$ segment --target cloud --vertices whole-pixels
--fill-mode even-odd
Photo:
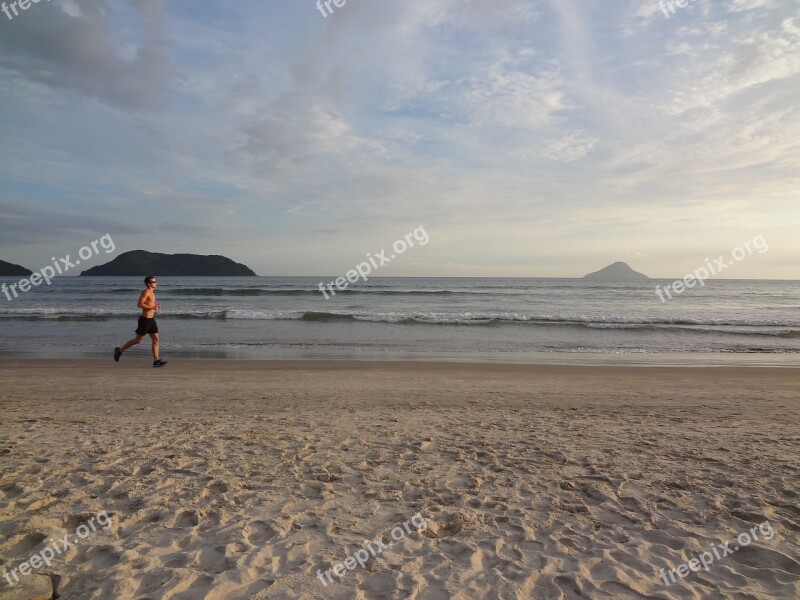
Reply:
[[[369,143],[354,134],[345,119],[329,107],[318,104],[307,98],[287,96],[260,110],[258,116],[244,127],[246,142],[241,150],[249,156],[258,171],[266,175],[291,169],[304,169],[315,172],[315,158],[323,156],[328,160],[336,159],[340,162],[346,162],[348,154]]]
[[[105,233],[138,234],[145,232],[148,228],[147,224],[127,223],[124,217],[116,219],[98,215],[90,215],[68,208],[60,209],[51,207],[23,206],[3,201],[0,206],[3,216],[2,246],[9,248],[16,246],[25,246],[47,242],[48,248],[54,248],[53,233],[55,224],[57,224],[59,239],[56,244],[66,245],[66,239],[72,243],[76,240],[92,240]]]
[[[466,96],[473,123],[477,125],[497,124],[510,127],[524,127],[534,129],[543,128],[554,123],[557,113],[568,108],[561,78],[557,72],[549,71],[533,74],[509,66],[508,60],[504,57],[485,72],[470,78],[468,84],[469,90]]]
[[[79,4],[39,3],[10,21],[0,19],[0,67],[12,73],[21,80],[42,84],[52,89],[67,89],[85,96],[98,98],[112,105],[127,109],[151,109],[163,105],[170,69],[164,32],[165,19],[160,0],[137,0],[131,3],[130,15],[114,3],[104,0],[91,0]],[[128,16],[136,20],[123,30],[117,23]]]
[[[4,203],[13,207],[30,206],[31,214],[12,213],[3,223],[4,244],[42,245],[41,255],[112,227],[141,246],[190,250],[202,239],[225,240],[237,256],[248,252],[259,272],[284,271],[296,263],[308,272],[325,272],[421,223],[437,232],[437,247],[419,268],[464,274],[477,266],[531,263],[538,247],[575,261],[596,246],[615,254],[658,252],[689,235],[735,238],[752,223],[773,226],[796,208],[796,174],[800,169],[800,116],[795,109],[800,31],[795,11],[780,2],[699,0],[667,19],[655,0],[602,3],[519,0],[409,0],[397,3],[349,2],[324,19],[310,3],[277,4],[258,0],[215,3],[108,0],[39,2],[13,21],[0,20],[0,117],[4,126],[0,164]],[[141,230],[142,215],[157,215],[154,226]]]
[[[775,7],[775,0],[734,0],[729,10],[734,13],[759,9],[767,9]]]
[[[683,79],[690,85],[677,89],[664,109],[673,114],[679,115],[692,109],[717,105],[753,87],[790,78],[800,74],[800,32],[791,19],[785,19],[778,31],[758,31],[736,40],[730,48],[718,53],[712,61],[695,62],[686,66],[693,72],[694,77]],[[700,56],[708,55],[709,51],[701,51]]]
[[[572,162],[580,159],[593,149],[600,139],[589,136],[584,132],[579,131],[577,132],[571,132],[556,140],[550,141],[543,149],[542,156],[556,161],[565,162]]]

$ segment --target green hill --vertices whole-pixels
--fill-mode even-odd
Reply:
[[[254,272],[246,266],[219,255],[173,254],[154,253],[141,250],[135,250],[121,254],[109,263],[96,266],[82,272],[80,276],[145,276],[149,275],[166,276],[257,276]]]
[[[26,268],[19,265],[0,260],[0,276],[19,276],[24,277],[32,274],[32,271]]]

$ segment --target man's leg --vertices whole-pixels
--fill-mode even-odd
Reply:
[[[137,335],[136,337],[126,342],[120,349],[123,352],[129,348],[133,346],[138,345],[143,339],[145,335]]]
[[[150,335],[152,342],[152,353],[155,362],[159,360],[159,333],[151,333]]]

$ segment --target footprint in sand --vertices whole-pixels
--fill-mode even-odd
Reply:
[[[228,485],[224,481],[215,480],[209,482],[207,486],[208,491],[214,494],[221,494],[226,493],[229,489]]]
[[[6,549],[6,551],[9,555],[18,554],[22,554],[27,555],[43,541],[48,537],[40,532],[31,532],[26,534],[13,546]]]
[[[186,567],[189,562],[189,557],[187,554],[180,552],[182,553],[175,553],[168,555],[163,558],[163,566],[170,569],[177,569]]]
[[[641,514],[649,514],[647,510],[643,506],[641,502],[637,499],[633,497],[629,496],[623,496],[619,498],[619,503],[627,510]]]
[[[75,531],[79,526],[84,525],[88,528],[91,520],[93,525],[96,521],[97,523],[96,514],[92,513],[79,513],[70,515],[63,520],[62,524],[62,528],[69,531]],[[115,513],[107,513],[109,517],[113,517]],[[100,529],[99,523],[95,528]]]
[[[322,499],[327,491],[327,487],[322,483],[308,483],[302,486],[301,491],[302,496],[307,499]]]
[[[244,527],[243,533],[246,540],[253,546],[259,546],[275,537],[276,534],[274,529],[267,523],[262,521],[253,521]]]
[[[442,513],[436,515],[436,520],[430,519],[427,522],[427,529],[421,532],[425,536],[431,538],[440,538],[453,536],[461,530],[468,519],[464,514],[460,513],[448,514]]]
[[[172,527],[185,528],[196,527],[199,523],[199,518],[197,512],[194,510],[184,510],[178,514]]]
[[[579,586],[577,585],[575,576],[571,575],[570,576],[564,575],[559,575],[553,578],[553,582],[561,591],[563,595],[562,597],[575,598],[584,596]]]
[[[6,485],[0,486],[0,491],[4,495],[8,497],[8,499],[13,499],[23,494],[23,489],[15,483],[11,483]]]
[[[212,548],[202,548],[196,558],[197,567],[204,573],[214,575],[218,575],[233,568],[236,562],[226,556],[226,550],[225,546],[219,546]]]
[[[331,483],[336,482],[341,480],[341,478],[333,473],[324,472],[315,476],[315,480],[326,483]]]
[[[86,553],[87,558],[91,561],[92,568],[96,570],[109,568],[116,565],[120,562],[121,553],[117,551],[113,546],[106,545],[90,548]]]
[[[135,477],[143,477],[148,475],[152,473],[156,470],[154,466],[150,464],[140,466],[134,474]]]
[[[746,546],[740,548],[732,557],[738,562],[754,569],[769,569],[782,571],[786,573],[790,573],[796,577],[800,577],[800,563],[793,558],[780,552],[767,548],[759,546]]]

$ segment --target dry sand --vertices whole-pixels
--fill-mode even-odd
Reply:
[[[459,598],[710,598],[763,599],[800,597],[800,369],[567,367],[408,363],[175,361],[159,371],[126,356],[121,363],[89,361],[0,361],[0,560],[10,570],[102,511],[111,516],[111,527],[93,532],[36,572],[51,575],[61,599]],[[754,530],[759,539],[668,586],[659,575],[728,540],[732,551],[738,535]],[[389,547],[326,587],[317,576],[378,537]],[[408,533],[394,544],[390,532],[419,512],[428,530]],[[767,522],[774,534],[769,541],[757,525]],[[0,599],[9,588],[0,578]]]

